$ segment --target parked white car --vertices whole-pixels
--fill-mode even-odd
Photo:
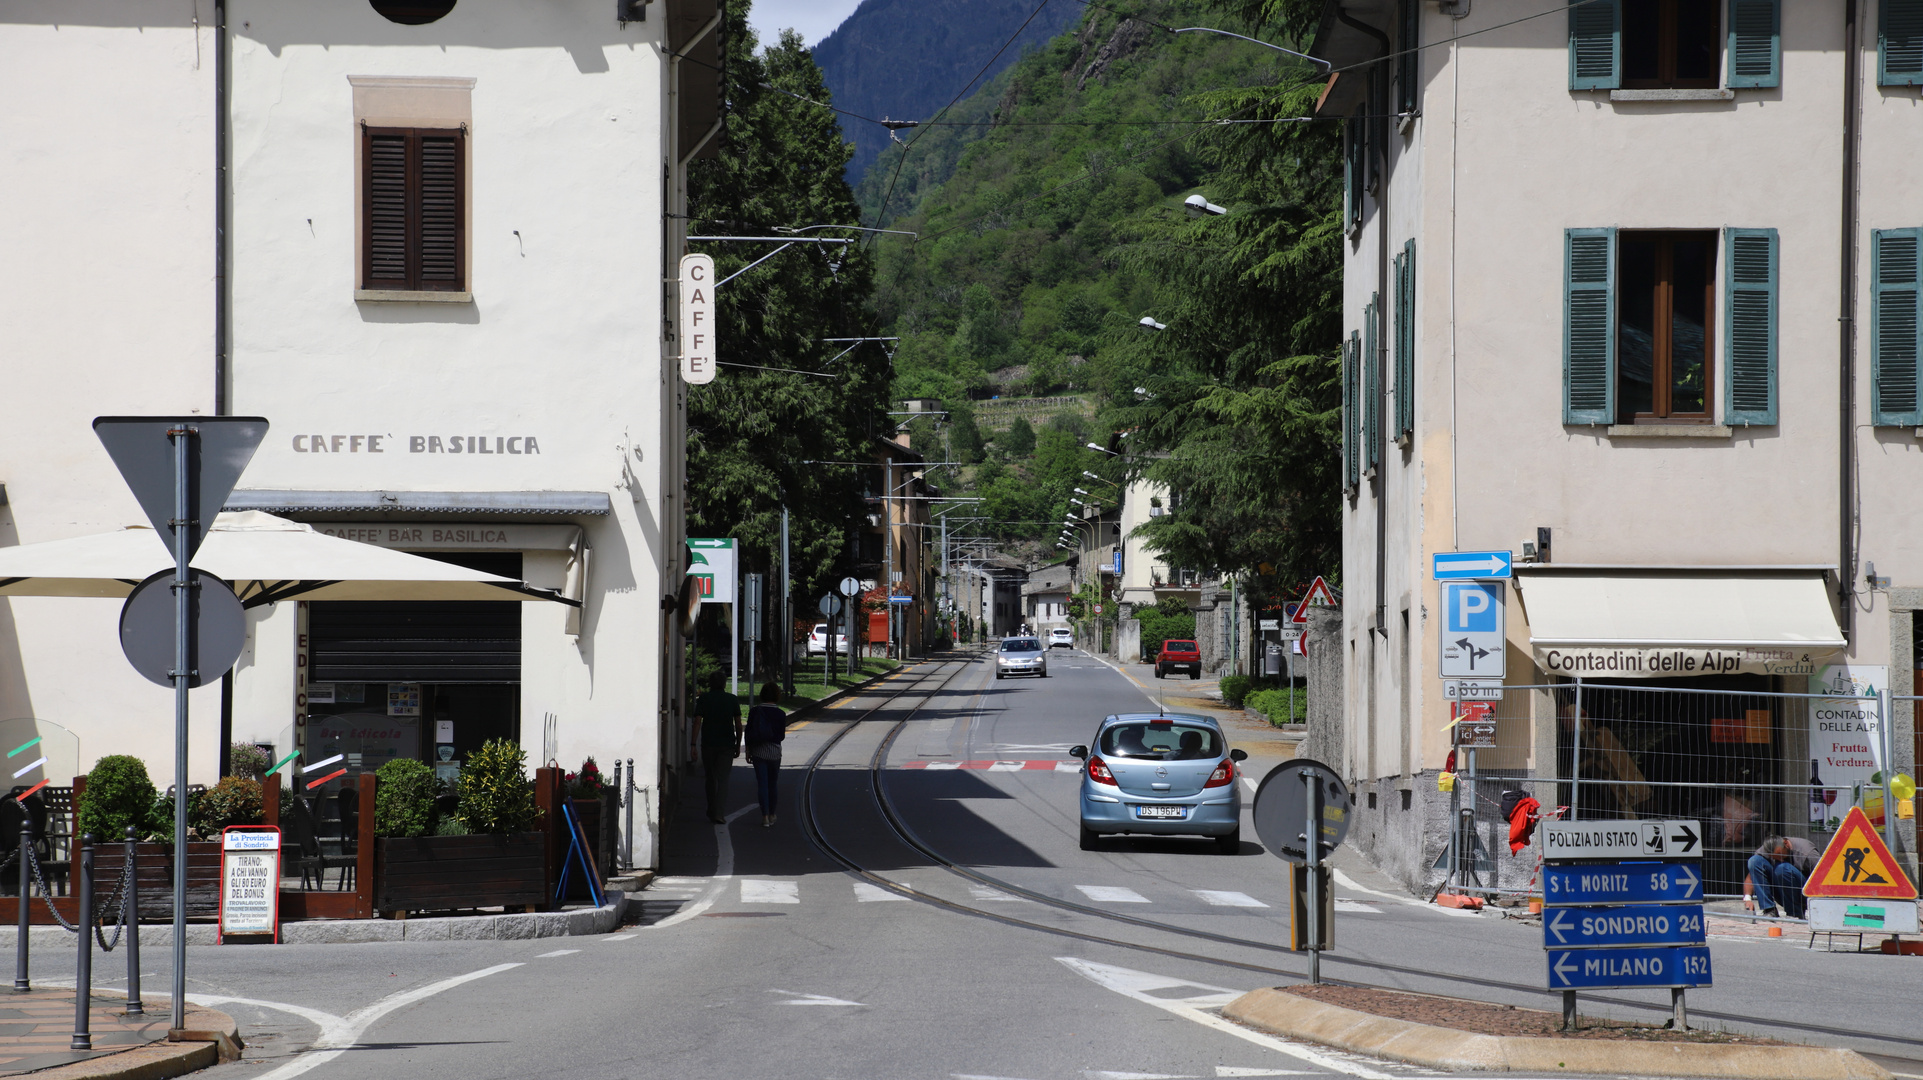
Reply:
[[[807,641],[807,654],[812,657],[826,654],[828,646],[828,628],[826,623],[817,623],[813,628]],[[836,633],[835,638],[835,648],[837,655],[847,655],[849,650],[849,639],[845,633]]]

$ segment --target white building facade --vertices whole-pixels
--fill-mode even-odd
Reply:
[[[665,609],[683,577],[683,402],[672,316],[686,161],[712,149],[718,123],[713,1],[614,4],[588,0],[532,5],[493,0],[306,4],[203,0],[170,12],[27,2],[0,14],[0,54],[21,109],[3,122],[7,187],[36,209],[5,300],[15,356],[7,431],[0,435],[0,543],[30,543],[112,530],[142,519],[87,426],[94,414],[261,414],[273,425],[228,506],[306,521],[325,532],[488,570],[559,592],[572,603],[431,605],[282,602],[251,610],[247,646],[228,687],[197,690],[191,771],[196,783],[215,779],[224,725],[234,741],[343,756],[354,773],[405,756],[451,768],[489,737],[519,740],[533,763],[632,760],[652,814],[681,766],[680,640]],[[172,772],[168,692],[138,679],[112,648],[114,601],[18,598],[0,602],[0,716],[39,716],[79,735],[81,768],[108,751],[140,755],[157,776]],[[652,823],[636,835],[636,863],[653,864]],[[74,288],[109,251],[110,279]]]
[[[1736,816],[1733,802],[1692,801],[1682,790],[1758,783],[1751,815],[1778,830],[1802,812],[1818,739],[1799,699],[1844,673],[1899,696],[1915,693],[1915,612],[1923,606],[1923,541],[1919,541],[1918,241],[1923,235],[1922,3],[1711,0],[1660,5],[1601,0],[1553,13],[1514,1],[1349,0],[1327,5],[1313,52],[1337,67],[1319,115],[1345,119],[1345,626],[1343,716],[1343,766],[1359,785],[1358,836],[1411,883],[1435,858],[1448,812],[1435,778],[1450,760],[1452,710],[1442,696],[1448,616],[1431,564],[1437,552],[1511,552],[1517,575],[1494,595],[1506,620],[1506,683],[1554,688],[1504,698],[1499,749],[1483,752],[1484,771],[1567,779],[1574,730],[1621,742],[1615,801],[1577,809],[1602,816]],[[1912,709],[1890,709],[1896,771],[1914,772]],[[1732,827],[1730,851],[1752,843]],[[1594,696],[1575,703],[1578,676]]]

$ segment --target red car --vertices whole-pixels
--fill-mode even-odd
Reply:
[[[1171,639],[1164,641],[1155,659],[1155,674],[1157,678],[1165,678],[1171,672],[1187,671],[1192,679],[1200,679],[1203,672],[1198,642],[1191,640]]]

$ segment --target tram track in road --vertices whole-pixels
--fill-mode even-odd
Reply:
[[[920,694],[923,698],[893,722],[867,760],[868,795],[895,839],[934,866],[962,879],[1059,911],[1236,948],[1269,953],[1294,953],[1286,945],[1203,930],[1093,907],[1033,890],[952,861],[926,842],[904,821],[888,792],[884,777],[888,754],[899,736],[925,704],[976,663],[974,658],[939,662],[935,668],[882,703],[843,724],[807,761],[800,801],[802,827],[810,842],[853,877],[885,890],[937,908],[1017,928],[1208,965],[1252,972],[1294,981],[1306,981],[1307,972],[1044,923],[942,897],[883,875],[836,846],[824,833],[816,813],[814,783],[825,762],[847,736],[903,699]],[[1324,980],[1344,985],[1389,990],[1406,989],[1367,980],[1366,971],[1559,999],[1559,995],[1538,985],[1413,967],[1378,961],[1324,954],[1323,965],[1359,969],[1356,977]],[[1832,1039],[1842,1036],[1923,1049],[1923,1038],[1892,1032],[1846,1029],[1789,1018],[1749,1016],[1692,1007],[1691,1014],[1704,1019],[1807,1032]],[[1667,1016],[1671,1006],[1588,993],[1589,1001]],[[1918,1066],[1906,1071],[1923,1074],[1923,1060],[1877,1055],[1891,1063]]]

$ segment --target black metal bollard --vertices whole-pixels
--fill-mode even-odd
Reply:
[[[79,951],[77,961],[75,1019],[75,1028],[70,1046],[74,1050],[91,1050],[90,1017],[92,938],[93,855],[91,834],[84,834],[81,840],[80,868],[77,885],[78,893],[78,925]]]
[[[126,828],[126,873],[128,884],[122,908],[127,958],[127,992],[126,1013],[130,1015],[145,1015],[140,993],[138,874],[135,828],[129,824]]]
[[[18,878],[19,884],[16,976],[14,990],[22,994],[31,990],[29,974],[29,914],[32,876],[30,865],[32,837],[30,817],[23,815],[18,856]]]

